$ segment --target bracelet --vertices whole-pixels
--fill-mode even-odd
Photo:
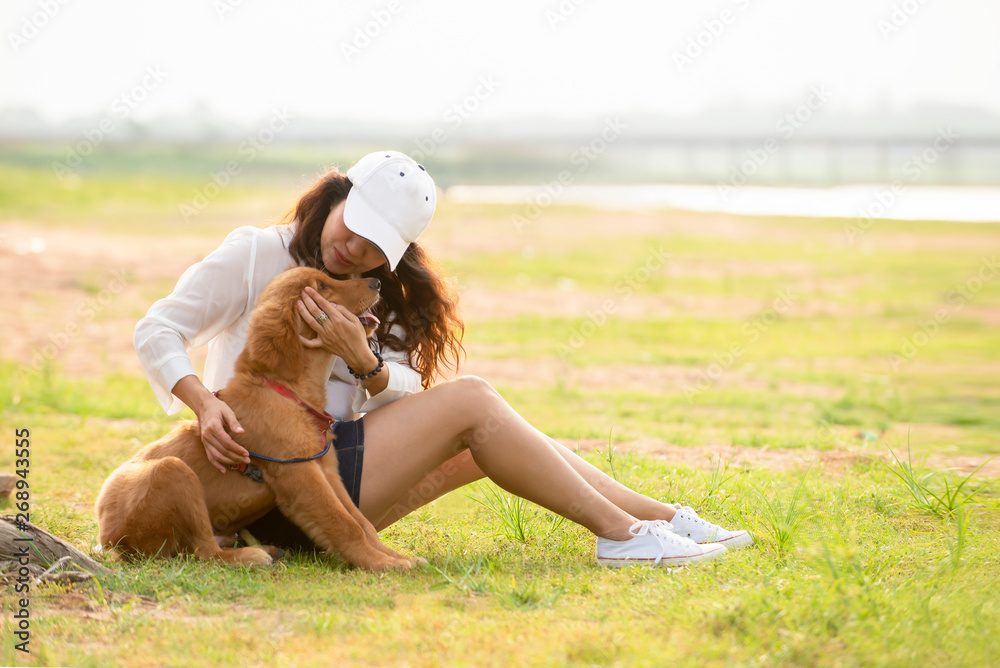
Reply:
[[[383,369],[384,361],[381,355],[377,352],[373,352],[373,353],[379,361],[375,369],[367,374],[361,375],[356,372],[348,366],[348,371],[356,378],[360,380],[365,380],[375,376]]]

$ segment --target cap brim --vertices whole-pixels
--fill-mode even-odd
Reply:
[[[374,244],[384,255],[390,267],[391,272],[395,270],[408,245],[390,225],[384,221],[381,215],[360,196],[351,197],[356,192],[352,189],[349,193],[346,202],[343,216],[345,225],[349,230]]]

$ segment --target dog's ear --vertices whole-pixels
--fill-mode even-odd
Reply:
[[[295,307],[298,296],[284,303],[275,301],[265,305],[258,304],[251,322],[250,331],[252,338],[248,339],[247,346],[251,358],[266,370],[271,371],[279,369],[294,377],[303,372],[303,346],[299,338],[297,322],[298,315]]]

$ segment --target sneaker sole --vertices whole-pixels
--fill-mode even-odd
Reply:
[[[713,544],[720,544],[730,549],[752,546],[754,543],[752,536],[747,532],[743,532],[728,539],[718,540],[698,544],[704,545]]]
[[[655,558],[605,558],[597,557],[597,562],[601,565],[607,567],[626,567],[634,565],[652,565],[668,567],[718,558],[722,556],[726,550],[725,545],[717,544],[719,549],[713,549],[701,554],[695,555],[671,557],[663,557],[657,565]]]

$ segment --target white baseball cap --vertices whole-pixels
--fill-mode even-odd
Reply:
[[[344,208],[344,223],[349,230],[369,241],[379,248],[394,271],[409,244],[416,241],[429,224],[436,208],[436,190],[434,182],[423,166],[416,163],[413,159],[398,151],[382,151],[366,155],[347,171],[347,177],[352,183]]]

